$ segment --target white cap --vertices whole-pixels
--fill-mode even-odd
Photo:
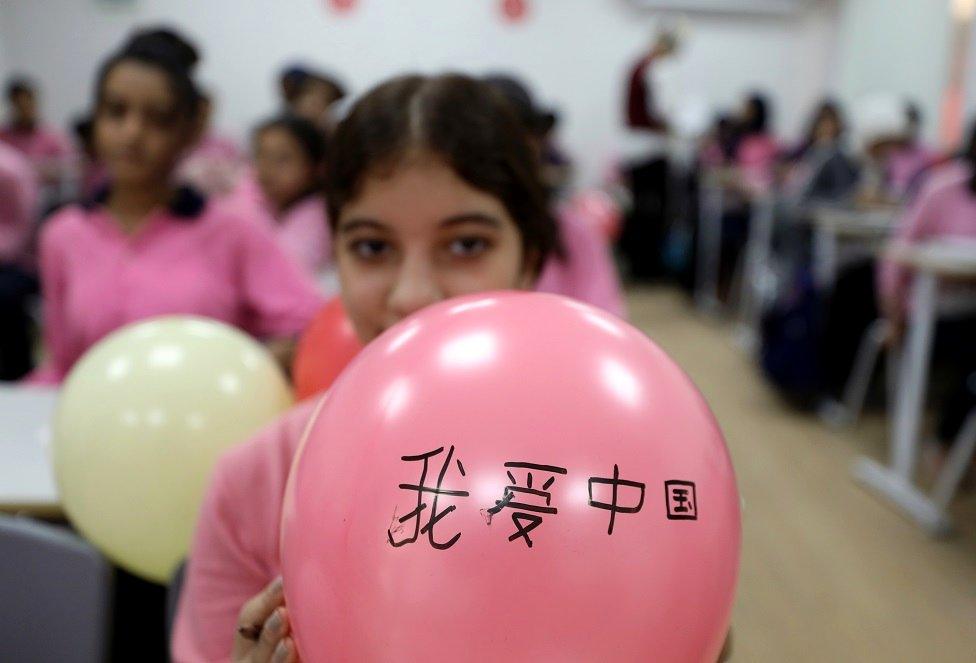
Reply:
[[[893,95],[872,95],[861,98],[854,104],[853,119],[853,129],[859,146],[863,149],[879,141],[899,139],[907,133],[907,119],[904,103],[897,97]]]

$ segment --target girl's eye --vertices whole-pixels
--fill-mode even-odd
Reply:
[[[174,125],[177,119],[176,111],[155,109],[149,111],[147,114],[148,121],[153,125],[160,128],[168,128]]]
[[[369,261],[379,259],[388,253],[391,249],[389,243],[383,240],[373,239],[364,239],[360,240],[356,240],[350,243],[350,250],[360,259]]]
[[[450,243],[449,248],[451,255],[456,257],[465,258],[475,257],[480,255],[487,251],[490,247],[490,242],[483,237],[467,237],[457,238]]]
[[[119,118],[124,116],[126,112],[126,108],[124,104],[116,102],[108,102],[103,107],[106,116],[113,118]]]

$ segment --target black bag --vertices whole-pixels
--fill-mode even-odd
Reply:
[[[801,406],[810,407],[815,406],[820,394],[822,381],[820,347],[823,302],[815,284],[812,271],[807,264],[796,268],[777,299],[764,315],[761,324],[761,340],[760,353],[763,372],[772,384],[776,386],[783,396]]]

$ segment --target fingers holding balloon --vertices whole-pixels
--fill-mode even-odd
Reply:
[[[289,636],[290,626],[287,609],[284,605],[284,595],[281,577],[272,582],[260,593],[248,601],[241,610],[234,640],[233,658],[234,662],[263,663],[270,661],[294,661],[297,655],[294,643]]]

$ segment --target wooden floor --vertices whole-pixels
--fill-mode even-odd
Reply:
[[[680,293],[666,289],[640,289],[630,292],[630,317],[683,366],[706,396],[723,428],[732,453],[744,502],[742,567],[733,624],[735,639],[733,662],[976,662],[976,498],[967,495],[956,508],[961,535],[936,542],[849,479],[849,465],[858,454],[883,455],[886,444],[883,418],[875,415],[849,431],[831,431],[816,419],[788,408],[763,382],[753,362],[735,345],[728,326],[699,317]]]

